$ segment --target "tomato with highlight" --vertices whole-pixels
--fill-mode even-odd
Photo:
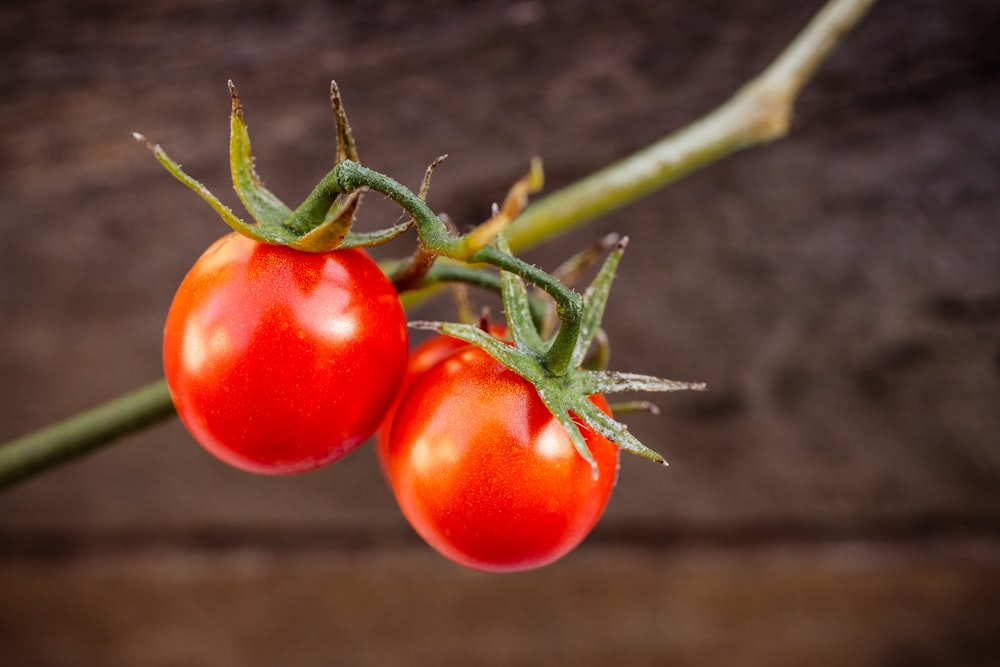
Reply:
[[[531,384],[499,363],[479,348],[469,347],[454,353],[422,374],[403,397],[392,427],[388,455],[389,477],[397,502],[415,531],[440,554],[468,568],[492,572],[510,572],[537,568],[557,560],[575,548],[591,531],[606,507],[617,479],[619,447],[576,420],[599,469],[597,478],[564,429],[548,410]],[[611,414],[603,397],[594,395],[590,400],[606,413]]]
[[[232,233],[217,241],[201,256],[178,287],[164,329],[163,356],[166,379],[179,416],[194,438],[212,454],[237,468],[264,474],[291,474],[315,469],[345,456],[373,434],[398,391],[408,357],[408,337],[404,310],[390,281],[363,249],[307,253],[276,245],[263,244]]]

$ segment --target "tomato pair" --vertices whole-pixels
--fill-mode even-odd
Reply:
[[[598,478],[539,398],[533,386],[481,350],[456,339],[438,335],[416,349],[408,365],[406,318],[391,282],[363,250],[347,250],[310,254],[230,234],[212,245],[195,264],[178,289],[167,318],[163,346],[166,377],[178,414],[195,439],[218,458],[244,470],[269,474],[301,473],[337,460],[361,444],[382,422],[377,449],[402,511],[418,533],[441,554],[468,567],[489,571],[513,571],[539,567],[568,553],[591,531],[607,504],[617,476],[618,447],[581,424],[581,430],[598,464]],[[608,413],[603,397],[591,400]]]
[[[244,470],[269,474],[287,474],[311,470],[341,458],[372,435],[396,395],[409,356],[405,314],[393,285],[364,250],[341,250],[325,253],[307,253],[276,245],[263,244],[233,233],[218,240],[199,258],[178,289],[167,318],[163,348],[166,379],[178,414],[195,439],[217,457]]]
[[[419,535],[444,556],[470,568],[497,573],[533,569],[557,560],[578,545],[596,524],[608,502],[616,480],[619,458],[619,447],[581,424],[581,431],[598,464],[599,476],[594,479],[590,465],[578,454],[566,432],[541,401],[532,385],[478,348],[439,335],[416,349],[410,365],[411,381],[394,415],[390,414],[379,433],[379,454],[402,512]],[[590,399],[606,413],[611,414],[602,396]]]

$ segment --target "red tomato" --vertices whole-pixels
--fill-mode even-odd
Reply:
[[[386,413],[376,435],[376,447],[380,464],[384,472],[388,476],[388,464],[390,433],[395,414],[401,399],[415,380],[428,369],[457,350],[470,346],[468,342],[442,334],[438,334],[430,337],[414,348],[410,356],[405,373],[396,398],[392,406]],[[507,329],[504,325],[489,325],[489,331],[494,337],[502,339],[507,335]]]
[[[398,504],[415,530],[435,549],[458,564],[483,571],[506,572],[538,568],[561,557],[578,545],[596,524],[609,499],[617,477],[619,447],[581,424],[581,430],[598,464],[599,476],[595,481],[590,465],[578,454],[565,431],[539,399],[533,386],[476,347],[470,347],[452,354],[419,377],[401,401],[393,426],[389,454],[390,479]],[[605,412],[609,410],[602,396],[590,399]]]
[[[241,469],[266,474],[287,474],[311,470],[343,457],[373,433],[397,392],[408,356],[408,337],[404,312],[394,287],[371,258],[359,249],[313,254],[256,242],[232,233],[213,244],[194,265],[178,289],[167,318],[163,348],[165,373],[177,413],[196,440],[215,456]]]

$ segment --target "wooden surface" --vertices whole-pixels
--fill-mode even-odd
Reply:
[[[735,157],[527,255],[547,268],[609,230],[632,236],[608,312],[614,367],[709,382],[705,395],[662,397],[663,415],[629,418],[633,431],[672,461],[667,471],[628,457],[607,513],[587,543],[563,561],[537,572],[507,576],[472,574],[440,559],[416,538],[400,516],[368,447],[329,469],[290,479],[266,479],[233,471],[207,457],[173,421],[0,496],[0,662],[4,665],[833,665],[1000,665],[1000,125],[999,6],[991,0],[884,0],[806,90],[789,140]],[[821,4],[786,0],[461,3],[205,3],[167,0],[153,3],[39,1],[0,8],[0,438],[14,437],[158,377],[160,336],[173,288],[203,248],[225,230],[210,209],[166,174],[130,136],[143,131],[230,204],[226,79],[240,86],[261,174],[289,203],[301,200],[332,163],[335,139],[326,93],[331,77],[341,85],[364,162],[416,187],[427,163],[442,152],[451,156],[436,175],[429,202],[464,225],[480,221],[536,154],[544,157],[550,189],[569,182],[706,112],[769,62]],[[395,221],[399,211],[370,195],[361,211],[365,227]],[[451,317],[445,301],[424,308],[419,317]],[[402,255],[412,239],[384,249]]]

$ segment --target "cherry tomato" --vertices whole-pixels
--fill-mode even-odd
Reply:
[[[597,522],[609,500],[617,477],[619,451],[616,445],[581,424],[580,428],[597,462],[600,476],[594,480],[590,465],[577,453],[568,435],[538,397],[533,386],[478,348],[468,347],[449,356],[419,376],[402,400],[393,423],[388,460],[391,484],[399,506],[418,534],[444,556],[465,566],[483,571],[508,572],[537,568],[563,557],[583,540]],[[601,410],[609,411],[602,396],[590,398]]]
[[[165,374],[178,415],[196,440],[213,455],[241,469],[264,474],[288,474],[314,469],[345,456],[373,433],[397,392],[408,357],[408,337],[404,311],[392,284],[366,252],[354,249],[313,254],[256,242],[232,233],[213,244],[194,265],[177,290],[165,326],[163,351]]]
[[[388,464],[390,433],[396,410],[403,396],[415,380],[428,369],[457,350],[470,346],[468,342],[442,334],[438,334],[430,337],[415,347],[410,355],[406,370],[396,398],[392,406],[387,412],[376,434],[376,449],[383,472],[388,476]],[[502,340],[507,335],[507,327],[497,324],[492,324],[488,327],[491,335]]]

